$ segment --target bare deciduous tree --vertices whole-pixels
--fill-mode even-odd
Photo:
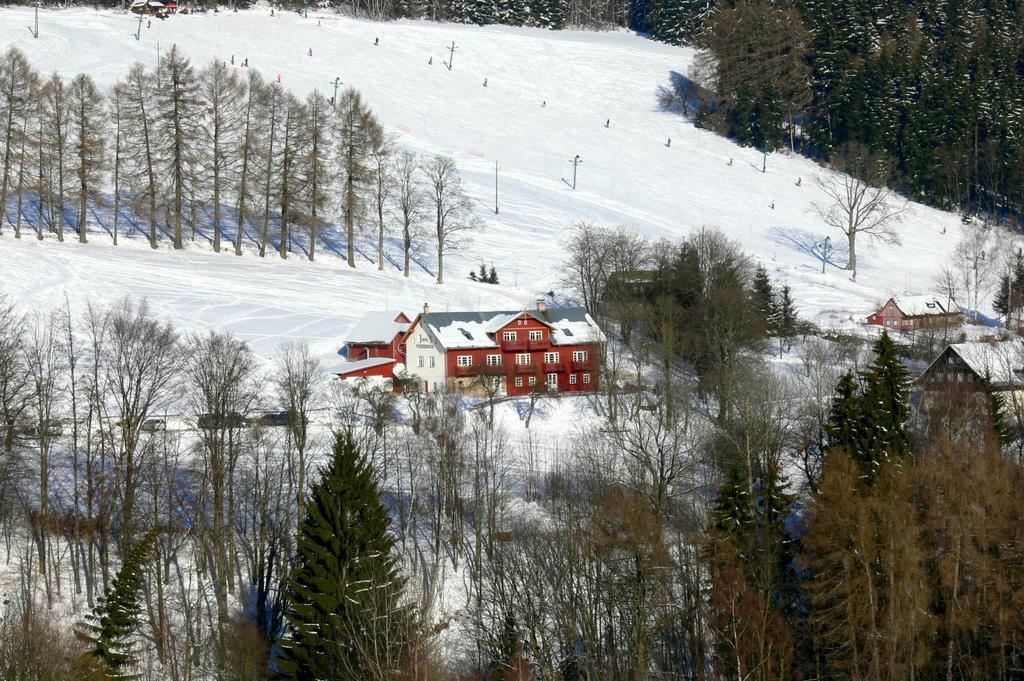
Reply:
[[[446,156],[438,154],[431,157],[424,167],[430,199],[435,212],[435,242],[437,257],[437,284],[444,283],[444,256],[457,250],[465,243],[469,232],[479,229],[482,225],[472,213],[470,203],[463,190],[462,183],[454,160]]]
[[[834,165],[837,172],[818,175],[814,181],[828,199],[828,203],[814,203],[814,210],[826,224],[841,231],[847,238],[849,252],[846,270],[857,270],[856,250],[857,236],[863,235],[871,239],[877,239],[888,245],[899,245],[900,241],[895,225],[902,221],[903,215],[907,209],[907,202],[902,200],[886,186],[890,173],[890,167],[884,157],[860,145],[849,145],[839,156]]]
[[[382,135],[372,150],[370,156],[370,163],[373,170],[373,180],[371,190],[371,194],[377,222],[378,270],[384,271],[384,248],[386,231],[385,213],[391,201],[391,197],[394,190],[394,178],[391,173],[392,167],[391,159],[395,151],[393,137]]]
[[[423,223],[426,215],[427,199],[420,175],[420,161],[414,152],[403,151],[394,156],[392,172],[396,183],[394,198],[396,210],[401,224],[404,260],[403,273],[405,277],[410,277],[410,262],[413,254],[417,252],[424,236]]]
[[[96,195],[106,167],[106,149],[107,121],[102,97],[91,77],[85,74],[78,74],[71,82],[69,96],[71,146],[74,152],[70,160],[70,171],[75,176],[78,192],[78,212],[77,227],[80,244],[87,241],[87,219],[88,201]]]
[[[239,127],[244,120],[241,115],[241,110],[245,89],[241,81],[223,60],[215,59],[199,75],[199,94],[205,102],[205,114],[202,118],[203,137],[200,152],[206,181],[201,184],[209,187],[209,198],[213,205],[213,250],[220,253],[222,233],[222,205],[225,194],[233,182],[240,151]]]
[[[355,267],[355,237],[356,225],[365,211],[365,195],[372,185],[373,170],[370,158],[373,149],[380,146],[383,130],[355,88],[347,88],[339,98],[336,108],[336,134],[338,141],[338,155],[342,188],[342,215],[345,225],[347,244],[347,262],[350,267]]]

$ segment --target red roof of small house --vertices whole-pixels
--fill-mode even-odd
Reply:
[[[350,378],[366,376],[392,376],[396,360],[392,358],[382,357],[376,357],[350,362],[346,362],[336,373],[341,378]]]

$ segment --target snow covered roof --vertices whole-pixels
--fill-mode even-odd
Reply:
[[[1018,340],[994,342],[979,341],[953,344],[949,346],[974,373],[983,378],[987,378],[993,385],[1002,387],[1015,386],[1024,387],[1024,344]]]
[[[346,344],[380,344],[387,345],[398,335],[406,332],[411,324],[407,321],[398,321],[402,319],[409,319],[404,313],[399,311],[384,311],[382,312],[371,312],[366,315],[355,325],[346,338]]]
[[[396,359],[384,357],[376,357],[350,362],[346,362],[336,373],[341,376],[372,368],[395,363]]]
[[[603,341],[604,337],[596,323],[583,308],[550,309],[545,310],[425,313],[421,318],[422,325],[442,347],[447,349],[460,348],[480,348],[499,347],[494,335],[525,313],[550,328],[551,342],[555,345],[568,345]]]
[[[603,342],[606,338],[596,323],[583,308],[571,308],[574,314],[561,314],[569,310],[553,310],[549,311],[552,341],[555,344],[566,345],[570,344]],[[577,313],[582,312],[582,316]]]
[[[917,316],[940,315],[946,314],[946,310],[944,306],[936,297],[929,295],[918,295],[916,296],[906,296],[897,298],[893,298],[895,305],[907,316]]]

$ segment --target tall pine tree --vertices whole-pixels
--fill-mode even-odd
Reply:
[[[827,441],[827,449],[833,449],[844,448],[849,455],[854,456],[860,439],[861,411],[861,400],[858,382],[853,373],[846,373],[839,380],[833,400],[826,429]]]
[[[84,626],[83,636],[92,646],[91,654],[98,663],[104,679],[127,679],[136,677],[133,671],[137,661],[137,652],[134,643],[143,607],[140,596],[146,566],[156,545],[157,530],[151,530],[132,548],[120,569],[112,580],[109,590],[99,601]]]
[[[778,309],[775,297],[775,292],[767,269],[762,265],[758,265],[755,272],[751,289],[751,297],[753,305],[759,314],[764,326],[765,333],[770,335],[776,332]]]
[[[910,445],[906,426],[909,416],[908,375],[899,357],[894,340],[884,331],[875,345],[876,358],[864,375],[864,393],[862,401],[861,428],[861,443],[856,455],[866,475],[872,476],[881,464],[890,457],[904,457],[909,453]]]
[[[410,632],[411,614],[401,601],[405,581],[396,566],[387,512],[381,504],[371,468],[356,447],[350,434],[337,436],[331,461],[310,491],[306,516],[299,530],[293,570],[287,587],[286,632],[278,665],[285,677],[307,681],[380,679],[398,672],[406,658]]]

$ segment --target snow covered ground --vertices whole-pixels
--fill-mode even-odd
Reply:
[[[371,23],[329,13],[270,13],[268,9],[175,17],[143,27],[141,41],[134,40],[137,18],[122,11],[79,9],[40,11],[40,38],[31,38],[32,9],[0,8],[0,47],[19,46],[42,73],[89,71],[104,88],[114,84],[136,60],[153,66],[159,53],[176,43],[200,67],[213,58],[243,60],[302,95],[316,87],[330,95],[335,77],[361,90],[384,125],[407,148],[455,157],[485,227],[461,256],[450,260],[447,285],[437,286],[423,269],[406,281],[395,268],[380,274],[368,260],[351,272],[337,255],[324,253],[317,263],[212,253],[204,243],[174,254],[167,246],[154,253],[138,240],[115,248],[99,234],[87,245],[14,238],[8,225],[0,236],[0,290],[35,310],[63,303],[65,294],[76,307],[86,301],[109,302],[128,294],[147,297],[154,308],[183,329],[226,328],[249,340],[264,358],[284,339],[307,339],[323,357],[333,357],[346,331],[366,310],[399,308],[498,309],[530,304],[537,294],[556,287],[568,229],[577,220],[625,226],[653,237],[677,240],[698,225],[718,225],[792,287],[802,315],[824,326],[848,325],[861,319],[891,295],[906,292],[927,293],[961,235],[957,217],[915,204],[899,230],[903,246],[860,244],[858,282],[838,267],[846,263],[842,235],[830,231],[811,208],[824,197],[812,180],[822,170],[809,160],[773,153],[762,175],[760,154],[698,129],[677,115],[659,110],[655,93],[675,73],[687,73],[693,51],[657,44],[625,32],[603,33],[453,25],[424,22]],[[495,264],[503,286],[471,284],[464,276],[482,260]],[[838,248],[824,275],[814,250],[828,233]],[[576,192],[563,180],[572,176],[571,158],[582,158]],[[494,162],[499,164],[500,213],[494,214]],[[457,46],[451,71],[443,65],[452,41]]]

